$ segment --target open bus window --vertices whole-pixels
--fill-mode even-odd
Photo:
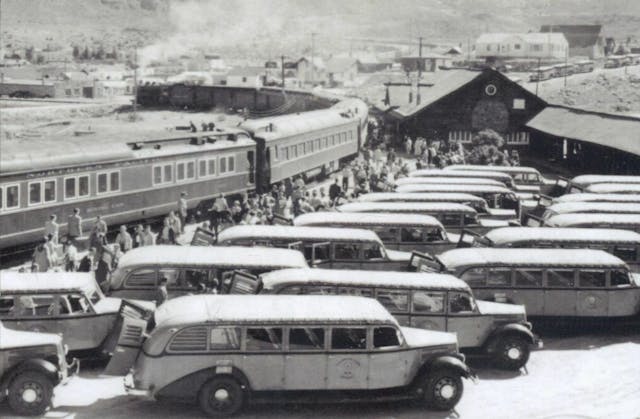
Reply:
[[[325,333],[324,328],[291,328],[289,332],[289,350],[324,350]]]
[[[611,278],[611,287],[619,287],[630,286],[630,280],[628,272],[621,270],[614,270],[610,272]]]

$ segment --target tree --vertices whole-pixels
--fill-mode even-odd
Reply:
[[[508,165],[508,159],[502,150],[505,143],[504,139],[497,132],[487,129],[479,132],[472,139],[472,148],[467,158],[467,162],[470,164],[491,165]]]
[[[80,55],[80,51],[78,46],[76,45],[74,45],[73,50],[73,57],[75,60],[79,59]]]
[[[100,45],[97,50],[95,54],[95,58],[99,60],[105,59],[104,58],[105,52],[103,47],[104,46]]]
[[[25,59],[29,61],[33,61],[34,55],[34,47],[32,46],[25,49]]]
[[[88,60],[90,58],[88,45],[87,47],[86,45],[81,55],[81,59],[84,60]]]

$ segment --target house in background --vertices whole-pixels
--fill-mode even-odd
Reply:
[[[310,84],[314,85],[321,84],[325,84],[326,78],[326,66],[324,61],[319,57],[314,57],[313,60],[309,57],[301,57],[296,63],[297,77],[301,84]]]
[[[502,59],[527,58],[540,59],[563,60],[567,57],[569,45],[565,36],[561,33],[550,33],[489,33],[480,35],[475,44],[475,52],[476,58]]]
[[[235,67],[231,69],[227,75],[227,85],[238,87],[246,87],[259,88],[264,86],[265,78],[265,68],[261,66],[247,66],[243,67]]]
[[[326,68],[327,80],[330,87],[342,86],[349,85],[354,83],[358,74],[358,61],[354,58],[344,57],[332,57],[327,61]]]
[[[591,59],[603,58],[605,54],[605,47],[604,40],[601,34],[602,29],[602,25],[542,25],[540,32],[549,33],[562,33],[567,40],[569,45],[569,55],[572,57],[587,57]]]

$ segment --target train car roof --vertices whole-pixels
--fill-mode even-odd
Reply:
[[[569,194],[566,194],[559,197],[553,198],[553,203],[578,202],[640,202],[640,194],[608,194],[586,193],[573,193]]]
[[[621,242],[640,243],[640,234],[633,231],[616,229],[592,228],[567,228],[559,227],[555,228],[547,227],[504,227],[491,230],[483,236],[490,240],[493,244],[500,245],[523,242],[535,241],[570,242]]]
[[[502,182],[497,180],[486,178],[451,177],[403,177],[405,178],[400,178],[395,181],[395,185],[420,184],[429,184],[474,185],[489,185],[503,187],[507,186]]]
[[[283,269],[260,275],[264,289],[270,289],[287,284],[302,284],[306,285],[319,284],[331,284],[339,286],[362,286],[392,288],[443,289],[470,290],[468,285],[463,281],[450,274],[379,271],[322,269]]]
[[[477,193],[514,193],[513,191],[503,186],[487,185],[478,185],[432,184],[409,184],[405,185],[399,185],[395,190],[399,192],[448,192]]]
[[[590,185],[585,188],[585,192],[602,193],[627,193],[640,194],[640,184],[632,183],[599,183]]]
[[[28,151],[24,151],[24,143],[3,145],[3,149],[0,157],[0,173],[4,174],[26,172],[30,172],[74,166],[82,166],[94,164],[174,155],[179,154],[199,153],[205,151],[228,149],[252,145],[253,141],[246,132],[233,128],[226,128],[216,131],[187,132],[183,131],[153,131],[153,136],[150,132],[130,134],[132,142],[126,143],[100,140],[104,135],[95,138],[84,135],[78,138],[68,137],[42,147],[32,147]],[[203,138],[202,145],[191,144],[192,138]],[[227,139],[230,134],[236,136],[234,141]],[[208,142],[207,138],[216,139]]]
[[[450,177],[465,177],[476,178],[474,177],[485,178],[488,176],[507,180],[511,179],[511,176],[505,173],[497,171],[478,171],[466,170],[462,171],[458,170],[452,171],[454,170],[432,169],[422,169],[418,170],[415,170],[409,173],[409,177],[439,177],[443,176]]]
[[[296,250],[275,248],[224,246],[182,246],[160,245],[135,248],[124,254],[119,260],[118,269],[144,265],[156,265],[160,267],[168,265],[197,266],[232,266],[255,267],[297,267],[302,268],[309,267],[302,253]]]
[[[563,249],[511,248],[463,248],[446,251],[435,257],[448,269],[460,267],[477,265],[486,266],[531,266],[535,265],[552,266],[614,266],[619,267],[626,266],[622,260],[602,250],[586,249]]]
[[[481,197],[466,193],[427,192],[423,193],[417,192],[374,192],[361,195],[357,198],[357,202],[453,202],[487,202]]]
[[[507,173],[521,173],[519,172],[535,173],[539,174],[538,170],[534,168],[525,166],[501,166],[479,165],[471,165],[458,164],[446,166],[443,170],[461,170],[484,171],[482,170],[497,171]]]
[[[37,292],[41,293],[50,292],[58,293],[63,292],[91,291],[99,288],[92,273],[66,272],[23,273],[10,271],[0,271],[0,295],[15,293],[30,293]]]
[[[257,119],[244,121],[239,127],[246,130],[256,137],[262,138],[266,141],[271,141],[311,132],[328,128],[334,128],[352,121],[359,115],[338,109],[331,108],[327,109]]]
[[[593,212],[610,213],[636,213],[640,214],[640,203],[629,202],[623,203],[618,202],[613,205],[609,202],[565,202],[563,203],[555,203],[547,207],[546,210],[555,212],[556,214],[571,213]]]
[[[607,175],[580,175],[571,179],[571,183],[579,185],[588,185],[600,183],[623,183],[640,184],[640,176]]]
[[[476,214],[475,210],[469,206],[457,203],[441,202],[353,202],[338,206],[336,209],[341,212],[397,212],[401,213],[408,212],[434,212]]]
[[[327,211],[323,212],[316,212],[303,214],[293,219],[294,225],[299,226],[316,225],[326,223],[340,223],[358,225],[389,225],[412,226],[435,226],[443,228],[442,224],[434,217],[428,215],[414,214],[388,213],[356,213],[344,212]]]
[[[238,225],[226,229],[219,233],[218,242],[222,243],[229,240],[234,240],[247,238],[258,239],[290,239],[299,240],[310,239],[372,242],[370,241],[380,242],[380,238],[372,231],[364,229],[339,228],[323,227],[306,227],[275,225]]]
[[[175,298],[169,300],[156,309],[154,317],[158,326],[165,327],[178,327],[190,324],[207,322],[232,323],[242,324],[247,323],[312,323],[325,322],[375,324],[380,323],[397,325],[397,321],[377,300],[363,297],[347,296],[321,296],[275,295],[194,295]]]
[[[554,227],[567,227],[585,225],[609,225],[613,226],[618,225],[627,225],[629,224],[640,225],[640,214],[626,214],[604,213],[571,213],[552,216],[545,220],[545,224]]]

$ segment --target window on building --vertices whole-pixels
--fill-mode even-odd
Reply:
[[[526,109],[525,108],[525,99],[517,98],[513,100],[513,109],[522,110]]]
[[[521,48],[521,44],[514,44],[514,49],[516,50],[520,50]]]

